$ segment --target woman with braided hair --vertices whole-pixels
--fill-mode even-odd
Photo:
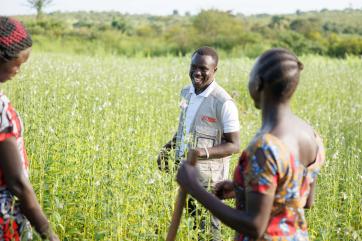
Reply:
[[[42,211],[28,178],[28,168],[29,164],[24,146],[23,131],[23,126],[19,116],[6,96],[0,93],[0,240],[10,241],[11,240],[31,240],[32,236],[29,221],[42,238],[54,241],[59,241],[58,237],[54,234],[46,217]],[[18,21],[12,18],[6,17],[0,17],[0,82],[3,83],[15,76],[20,69],[20,66],[28,60],[31,51],[32,39],[22,24]]]
[[[256,108],[261,109],[262,125],[240,157],[234,172],[234,180],[218,183],[214,190],[216,197],[206,191],[198,181],[196,168],[186,162],[179,168],[177,179],[182,188],[188,192],[208,209],[225,224],[237,231],[235,240],[308,240],[307,226],[303,209],[312,206],[316,177],[324,161],[324,150],[322,141],[310,125],[292,113],[289,103],[299,81],[299,75],[303,66],[296,56],[287,50],[278,48],[267,51],[258,58],[250,74],[249,85],[249,92],[255,104]],[[236,198],[236,208],[231,208],[220,201],[219,199]],[[192,160],[194,156],[190,155],[187,159]]]

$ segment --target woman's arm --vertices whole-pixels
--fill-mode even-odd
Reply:
[[[213,195],[209,193],[202,187],[197,178],[198,174],[197,169],[186,162],[179,169],[177,176],[177,180],[182,188],[189,193],[212,213],[223,222],[223,223],[237,231],[254,238],[260,237],[265,231],[267,227],[274,199],[274,196],[255,192],[246,192],[246,211],[237,210],[226,205]]]
[[[7,187],[8,187],[11,193],[17,197],[20,203],[20,207],[23,214],[25,215],[32,225],[41,236],[43,238],[47,238],[54,241],[59,240],[57,236],[52,232],[50,225],[47,219],[42,211],[40,206],[36,198],[35,194],[31,185],[29,181],[24,174],[20,157],[18,152],[17,145],[15,137],[11,137],[1,142],[0,143],[0,155],[1,159],[0,166],[3,171],[3,173]]]
[[[316,176],[314,180],[310,185],[310,191],[307,199],[304,208],[308,208],[307,209],[311,208],[314,202],[314,197],[315,189],[317,178]]]

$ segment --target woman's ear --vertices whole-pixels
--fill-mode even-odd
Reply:
[[[297,62],[299,70],[302,71],[304,68],[304,64],[298,60]]]

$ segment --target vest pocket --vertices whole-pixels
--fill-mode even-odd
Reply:
[[[214,128],[197,126],[195,128],[195,144],[196,148],[204,148],[204,147],[208,148],[212,147],[216,145],[217,139],[218,130]]]
[[[225,171],[225,165],[223,162],[213,161],[207,161],[205,162],[200,162],[196,164],[196,165],[199,170],[199,179],[202,184],[204,187],[208,187],[210,185],[212,188],[217,183],[228,178],[224,175]]]

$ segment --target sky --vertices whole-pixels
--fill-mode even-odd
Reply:
[[[192,14],[197,14],[200,10],[213,8],[227,11],[231,10],[234,13],[242,13],[246,15],[265,13],[274,14],[293,13],[297,10],[305,11],[312,10],[320,10],[325,8],[330,9],[344,9],[349,7],[362,9],[362,0],[304,0],[300,1],[282,0],[151,0],[63,0],[53,0],[50,6],[45,9],[45,12],[62,11],[74,11],[83,10],[87,11],[94,10],[92,11],[112,10],[124,13],[137,14],[141,14],[146,13],[156,15],[166,15],[171,14],[175,9],[181,14],[188,12]],[[26,0],[0,0],[0,15],[24,15],[33,14],[36,12],[29,7]]]

